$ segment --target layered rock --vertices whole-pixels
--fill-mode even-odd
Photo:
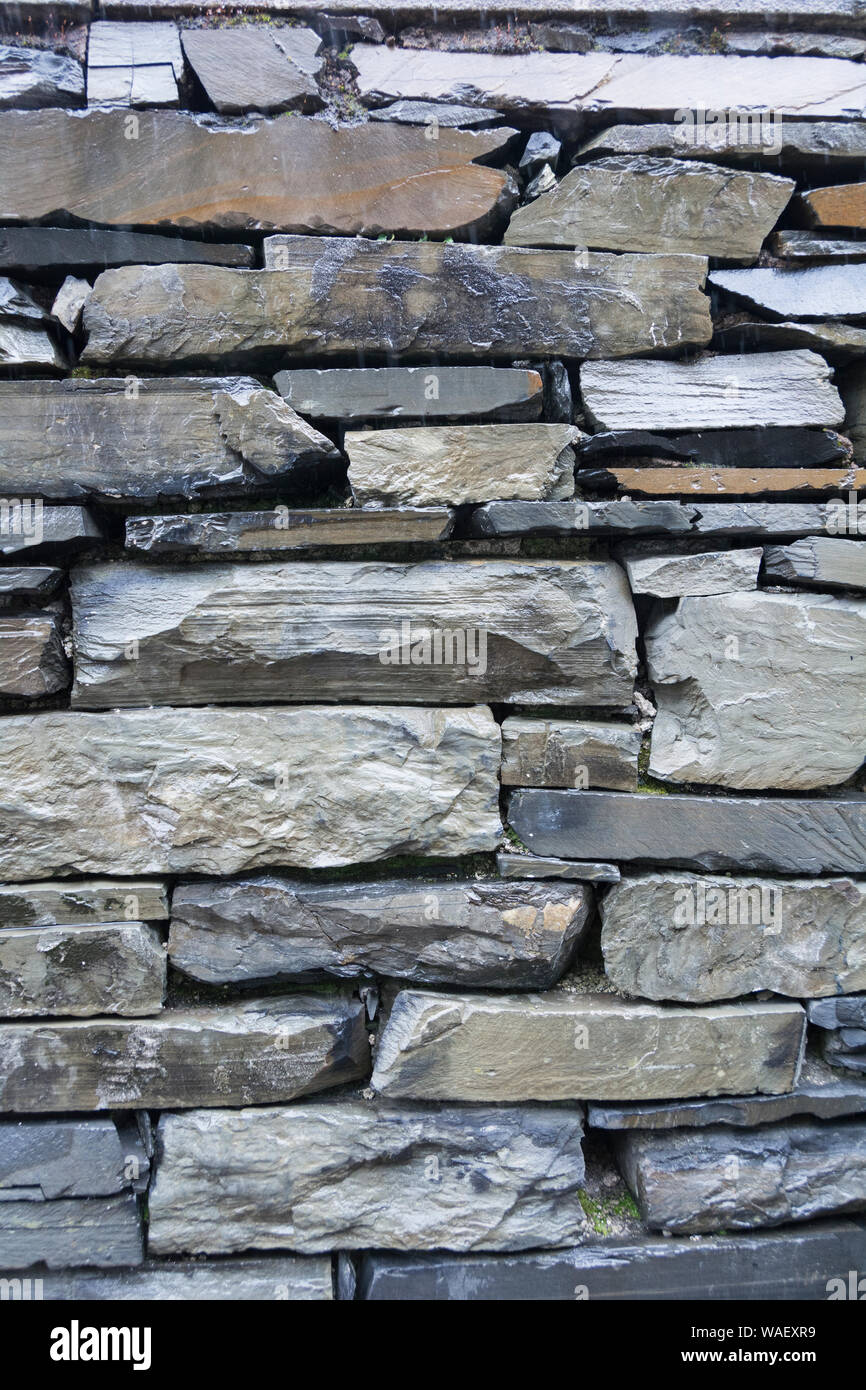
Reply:
[[[76,1197],[109,1196],[127,1190],[144,1191],[147,1186],[150,1163],[132,1117],[121,1123],[110,1117],[0,1120],[0,1199],[39,1202]]]
[[[754,309],[778,319],[819,319],[860,320],[866,313],[866,263],[815,265],[796,270],[772,267],[714,271],[709,278],[712,285],[733,295]]]
[[[763,555],[761,548],[692,554],[669,554],[630,559],[626,558],[624,562],[632,592],[663,598],[722,594],[734,591],[755,589]]]
[[[293,62],[285,40],[291,40],[292,29],[271,25],[267,27],[188,29],[183,32],[183,48],[187,59],[214,107],[221,113],[243,113],[249,109],[268,112],[290,109],[314,110],[324,104],[314,80]]]
[[[126,522],[126,546],[130,549],[159,554],[192,551],[219,554],[270,551],[274,552],[373,544],[434,543],[447,539],[453,530],[454,514],[450,508],[329,508],[301,510],[280,506],[270,511],[207,513],[127,517]]]
[[[184,66],[178,29],[175,24],[164,22],[115,23],[110,21],[96,21],[89,28],[87,55],[87,96],[89,105],[152,106],[177,106],[179,101],[178,82],[182,79]]]
[[[510,716],[502,724],[503,754],[501,781],[506,786],[569,787],[606,787],[629,791],[636,789],[638,777],[638,757],[642,735],[638,726],[596,722],[539,720]]]
[[[539,372],[520,368],[438,367],[305,369],[285,370],[275,374],[275,385],[292,407],[306,417],[353,421],[371,419],[420,419],[461,418],[477,421],[536,419],[542,412],[543,382]]]
[[[103,533],[99,524],[86,508],[78,506],[43,506],[41,500],[28,498],[4,507],[4,499],[0,499],[0,554],[7,555],[49,544],[53,548],[78,549],[85,548],[102,538]]]
[[[0,617],[0,695],[34,698],[66,689],[69,683],[69,670],[56,617],[49,612],[11,617]]]
[[[600,862],[566,860],[523,854],[501,852],[496,855],[498,873],[505,879],[562,879],[584,881],[619,882],[620,872],[616,865]]]
[[[862,230],[866,229],[866,182],[840,184],[818,188],[802,193],[798,200],[801,209],[812,226],[823,228],[846,228]]]
[[[848,998],[835,998],[811,1002],[808,1006],[809,1023],[819,1028],[833,1030],[846,1027],[859,1028],[866,1028],[866,994]]]
[[[169,916],[166,884],[153,881],[130,879],[90,879],[81,881],[59,880],[55,882],[13,884],[0,884],[0,927],[7,928],[85,925],[103,923],[163,921]]]
[[[56,926],[0,929],[0,1017],[14,1018],[40,1015],[86,1017],[104,1014],[135,1016],[160,1012],[165,992],[166,961],[160,938],[154,930],[137,921],[117,924]]]
[[[84,104],[84,78],[80,63],[73,58],[37,48],[2,44],[0,48],[0,110],[7,108],[26,109],[47,106],[60,107],[76,107]]]
[[[80,228],[40,227],[0,227],[0,267],[18,272],[54,272],[70,270],[95,273],[108,268],[129,264],[204,263],[235,267],[250,267],[253,262],[252,248],[244,245],[201,241],[143,233],[94,227]]]
[[[762,103],[754,111],[738,110],[736,120],[716,121],[700,120],[700,112],[705,109],[706,100],[694,104],[683,120],[673,123],[612,125],[589,140],[578,149],[578,159],[614,156],[650,156],[698,159],[720,164],[756,164],[800,176],[804,170],[821,179],[829,172],[860,174],[866,154],[866,121],[838,121],[780,120],[778,107],[769,121],[770,108]]]
[[[764,574],[767,579],[789,583],[840,588],[866,589],[866,548],[854,541],[825,536],[803,538],[787,546],[772,546],[764,549]]]
[[[739,497],[827,493],[837,493],[866,487],[866,468],[856,469],[849,463],[843,467],[820,469],[790,468],[692,468],[680,465],[637,467],[611,465],[606,470],[580,475],[584,487],[601,487],[607,490],[613,485],[623,490],[648,496]]]
[[[334,1298],[331,1256],[311,1257],[265,1256],[234,1259],[222,1259],[217,1262],[195,1261],[149,1262],[135,1269],[114,1271],[107,1273],[77,1269],[65,1270],[40,1276],[40,1292],[44,1301],[209,1301],[330,1301]]]
[[[57,588],[64,574],[61,569],[50,566],[4,566],[0,571],[0,601],[6,603],[19,597],[34,598],[45,598]]]
[[[143,1234],[137,1199],[132,1193],[112,1197],[62,1198],[51,1201],[0,1201],[0,1261],[4,1270],[21,1270],[44,1264],[50,1269],[76,1265],[106,1268],[136,1266],[143,1261]]]

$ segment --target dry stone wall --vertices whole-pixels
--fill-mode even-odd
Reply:
[[[45,1299],[823,1299],[866,1262],[866,56],[856,0],[805,0],[794,20],[771,1],[493,3],[355,0],[223,8],[178,0],[34,0],[0,10],[0,1272],[11,1293],[35,1278]]]

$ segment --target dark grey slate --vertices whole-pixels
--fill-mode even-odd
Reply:
[[[641,456],[687,460],[706,466],[771,467],[816,466],[845,460],[851,456],[851,442],[833,430],[786,427],[760,429],[725,429],[673,434],[669,436],[628,431],[609,431],[590,436],[579,445],[578,467],[584,467],[586,461],[617,456]]]
[[[782,537],[795,537],[831,531],[833,511],[828,503],[709,502],[697,504],[670,500],[637,500],[623,498],[604,501],[532,502],[514,501],[495,501],[478,506],[471,515],[471,534],[481,537],[536,536],[577,536],[591,534],[625,535],[642,533]]]
[[[128,264],[203,263],[240,268],[253,266],[254,250],[246,245],[208,242],[137,232],[96,228],[56,228],[46,227],[0,227],[0,269],[21,273],[36,272],[95,272]]]
[[[14,1275],[5,1275],[12,1299],[31,1298],[62,1302],[93,1301],[105,1302],[180,1301],[328,1301],[334,1298],[331,1257],[323,1256],[264,1255],[241,1258],[147,1262],[137,1268],[105,1272],[77,1268],[34,1275],[24,1272],[16,1284]]]
[[[807,1008],[809,1023],[822,1029],[833,1030],[852,1027],[857,1028],[866,1028],[866,995],[860,994],[809,1001]]]
[[[611,883],[620,881],[621,876],[617,865],[595,861],[576,861],[522,854],[497,853],[497,870],[504,879],[563,879],[589,882],[593,881]]]
[[[38,513],[35,501],[31,507],[10,513],[9,522],[0,512],[0,553],[5,555],[16,554],[24,550],[48,546],[69,549],[85,547],[101,539],[103,535],[102,529],[87,509],[79,506],[44,506]]]
[[[126,518],[126,545],[129,549],[158,554],[190,551],[217,554],[271,551],[277,552],[372,544],[437,543],[451,536],[455,514],[448,508],[330,508],[299,510],[282,507],[266,511],[132,516]]]
[[[0,596],[4,599],[21,597],[42,598],[52,592],[59,585],[65,571],[51,566],[33,566],[29,567],[7,566],[0,568]]]
[[[0,1203],[13,1200],[39,1202],[61,1198],[108,1196],[127,1190],[143,1190],[147,1185],[150,1163],[134,1122],[102,1116],[61,1118],[0,1119]]]
[[[539,371],[504,367],[451,367],[435,365],[426,367],[307,369],[279,371],[273,379],[278,390],[291,407],[305,417],[351,421],[374,419],[400,420],[461,419],[478,422],[500,420],[510,421],[539,418],[543,406],[543,383]]]
[[[139,1265],[143,1258],[143,1236],[137,1198],[131,1192],[112,1197],[66,1198],[50,1201],[0,1201],[0,1270],[24,1269],[44,1263],[51,1269],[72,1266],[121,1267]]]

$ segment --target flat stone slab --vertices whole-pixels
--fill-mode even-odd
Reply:
[[[0,1111],[17,1113],[172,1108],[279,1103],[366,1076],[369,1056],[363,1005],[347,997],[295,996],[245,1000],[209,1008],[172,1009],[148,1020],[97,1019],[82,1021],[0,1024]]]
[[[526,789],[512,793],[507,822],[534,853],[582,860],[606,855],[616,861],[658,863],[706,870],[765,871],[795,874],[861,873],[866,851],[866,799],[855,795],[836,799],[712,797],[672,794],[662,795],[600,791],[548,791]]]
[[[450,537],[455,516],[450,508],[331,508],[299,510],[281,506],[269,511],[130,516],[126,518],[126,548],[156,554],[192,552],[227,554],[262,551],[287,551],[372,544],[437,543]]]
[[[819,1028],[832,1030],[851,1027],[856,1028],[866,1028],[866,994],[857,996],[813,1001],[807,1006],[807,1010],[810,1024]]]
[[[0,366],[7,367],[34,368],[38,367],[57,371],[66,370],[67,360],[45,327],[8,320],[0,320]]]
[[[77,330],[86,300],[90,292],[90,286],[88,281],[67,276],[60,288],[52,304],[52,317],[61,323],[69,333],[74,334]]]
[[[741,590],[755,590],[764,551],[760,547],[749,549],[707,552],[692,555],[671,554],[623,560],[632,592],[662,598],[672,598],[721,594]]]
[[[500,880],[385,880],[369,883],[312,884],[271,876],[242,880],[216,880],[178,885],[173,894],[169,957],[174,967],[207,983],[235,983],[320,972],[352,979],[372,973],[420,982],[499,988],[547,988],[563,974],[584,935],[593,900],[591,891],[577,885],[504,882]]]
[[[0,884],[0,928],[33,928],[110,923],[167,920],[169,916],[167,885],[153,880],[119,879],[89,879],[80,881],[60,880],[40,883]]]
[[[619,1140],[619,1164],[649,1227],[686,1234],[779,1225],[836,1212],[855,1211],[866,1205],[866,1123],[855,1121],[833,1127],[808,1119],[745,1130],[722,1127],[654,1133],[625,1133]]]
[[[158,932],[142,923],[128,922],[112,924],[9,928],[0,929],[0,1017],[57,1016],[91,1017],[102,1014],[136,1016],[160,1013],[166,989],[166,958]]]
[[[824,1059],[834,1068],[838,1068],[841,1072],[866,1077],[866,1031],[859,1029],[845,1029],[824,1033],[821,1038],[821,1048]]]
[[[625,878],[605,895],[600,907],[603,925],[601,942],[607,978],[623,993],[648,999],[706,1003],[767,990],[801,999],[866,989],[866,884],[849,878],[776,880],[747,878],[697,877],[681,874],[649,874]]]
[[[4,1270],[26,1269],[43,1263],[51,1270],[75,1265],[107,1268],[139,1265],[143,1259],[143,1233],[137,1198],[126,1192],[120,1196],[60,1199],[49,1201],[0,1201],[0,1264]]]
[[[515,702],[614,705],[630,702],[636,666],[636,619],[624,572],[612,562],[485,560],[475,564],[435,561],[401,565],[373,562],[165,567],[105,564],[75,569],[72,578],[76,672],[73,706],[93,709],[150,704],[196,705],[215,702],[308,701],[313,688],[320,699],[417,702],[502,700]]]
[[[812,323],[790,321],[772,322],[740,322],[716,331],[713,342],[722,352],[735,352],[747,350],[768,351],[795,349],[811,349],[833,362],[844,363],[860,357],[866,350],[866,329],[830,320],[823,320]]]
[[[804,468],[830,464],[847,465],[851,459],[851,440],[833,430],[777,426],[754,428],[718,428],[663,435],[634,431],[605,431],[584,437],[579,446],[580,464],[585,467],[610,461],[618,463],[631,459],[636,462],[646,458],[657,461],[668,459],[701,467],[754,469],[771,467]],[[761,363],[752,363],[758,370]]]
[[[150,1164],[132,1119],[119,1123],[108,1117],[79,1118],[0,1120],[0,1203],[14,1201],[40,1203],[61,1198],[108,1196],[131,1189],[138,1191],[146,1189]]]
[[[196,1261],[146,1262],[138,1268],[107,1273],[77,1269],[71,1269],[40,1275],[40,1296],[45,1301],[139,1302],[144,1301],[330,1301],[334,1300],[332,1262],[330,1255],[315,1257],[268,1255],[208,1262]]]
[[[603,995],[487,996],[405,990],[398,994],[378,1044],[371,1086],[382,1094],[409,1099],[461,1101],[502,1101],[604,1099],[659,1099],[756,1091],[774,1094],[790,1090],[797,1081],[806,1016],[798,1005],[777,1003],[718,1005],[698,1010],[628,1002]]]
[[[10,617],[0,616],[0,695],[34,698],[64,690],[69,686],[70,674],[56,616],[48,612]]]
[[[800,176],[806,172],[820,179],[839,172],[860,175],[866,155],[866,121],[838,121],[780,120],[778,107],[774,112],[775,119],[765,120],[770,108],[749,114],[737,106],[738,120],[701,121],[697,118],[706,105],[706,99],[684,109],[685,119],[672,123],[612,125],[580,146],[576,158],[580,160],[613,156],[650,156],[700,159],[720,164],[757,164]]]
[[[773,788],[789,791],[816,789],[844,782],[859,769],[866,746],[866,710],[862,696],[866,667],[866,600],[831,595],[748,592],[681,599],[675,611],[652,622],[645,634],[647,671],[659,712],[652,731],[650,773],[661,780],[719,785],[742,790]]]
[[[177,25],[166,22],[143,22],[121,23],[99,20],[90,25],[87,52],[87,97],[89,105],[160,106],[177,106],[179,102],[178,83],[183,77],[184,64]]]
[[[307,417],[353,421],[371,419],[421,419],[462,418],[479,421],[536,419],[542,413],[543,383],[540,373],[529,369],[476,367],[444,367],[436,366],[410,368],[355,368],[283,370],[274,377],[276,387],[294,410]]]
[[[513,212],[503,240],[510,245],[591,247],[605,250],[695,254],[749,264],[754,262],[794,191],[794,181],[767,174],[726,169],[699,161],[639,156],[602,158],[573,168],[555,189]]]
[[[272,865],[322,868],[407,854],[459,855],[494,850],[502,832],[498,809],[500,732],[488,710],[309,706],[293,710],[268,706],[252,709],[143,709],[90,714],[61,712],[5,717],[0,723],[4,792],[0,815],[0,877],[8,881],[40,879],[56,872],[139,875],[171,873],[232,874]]]
[[[0,596],[4,601],[21,597],[42,599],[52,593],[59,585],[64,576],[64,571],[56,567],[44,566],[33,566],[25,567],[5,566],[0,569]]]
[[[844,228],[861,230],[866,229],[866,183],[861,182],[826,186],[803,192],[798,198],[798,206],[812,226],[820,228]]]
[[[496,859],[498,872],[504,879],[562,879],[584,881],[619,882],[620,872],[616,865],[599,862],[565,860],[521,854],[498,853]]]
[[[277,486],[297,471],[308,476],[324,464],[333,468],[340,457],[335,446],[290,408],[277,393],[263,388],[252,377],[147,379],[115,378],[0,382],[0,489],[11,494],[25,475],[29,490],[46,498],[74,500],[85,497],[155,501],[165,496],[190,498],[215,492],[236,495]]]
[[[644,535],[759,537],[763,538],[807,536],[815,533],[848,531],[850,514],[855,532],[858,524],[857,506],[840,499],[810,503],[739,501],[728,503],[697,501],[689,503],[666,499],[648,500],[624,498],[553,503],[495,502],[479,506],[471,516],[471,534],[482,537],[603,535],[617,537]],[[866,507],[862,527],[866,535]]]
[[[73,58],[45,50],[22,46],[2,44],[0,48],[0,110],[8,108],[25,109],[44,107],[76,107],[84,104],[84,78],[81,64]]]
[[[59,228],[45,226],[41,227],[0,227],[0,267],[21,273],[70,271],[93,272],[128,264],[149,264],[201,262],[231,267],[250,267],[253,262],[253,250],[249,246],[219,242],[209,242],[102,228]]]
[[[606,357],[707,344],[712,334],[708,300],[702,291],[707,267],[703,258],[614,256],[590,252],[585,267],[570,252],[453,244],[300,237],[265,240],[265,271],[242,272],[204,267],[132,267],[100,275],[84,312],[89,338],[82,360],[93,363],[117,360],[193,362],[256,358],[268,352],[282,363],[286,352],[325,355],[355,353],[360,339],[369,353],[513,360],[531,350],[533,356]]]
[[[566,720],[532,719],[509,715],[502,724],[503,754],[501,781],[506,786],[579,787],[607,787],[627,791],[636,789],[638,777],[638,757],[642,736],[636,725]]]
[[[866,487],[866,468],[855,469],[850,463],[842,467],[809,469],[796,467],[782,468],[694,468],[682,465],[636,467],[611,465],[604,469],[580,474],[580,483],[587,488],[616,486],[628,494],[635,493],[651,496],[685,496],[689,497],[803,495],[850,491]]]
[[[786,583],[801,584],[819,587],[866,589],[866,548],[854,540],[818,536],[801,539],[787,546],[766,547],[764,551],[764,574],[766,579]]]
[[[159,1129],[161,1163],[149,1197],[149,1249],[156,1256],[184,1252],[232,1253],[251,1249],[286,1249],[308,1254],[340,1249],[517,1249],[579,1240],[588,1225],[579,1197],[585,1171],[581,1149],[582,1115],[579,1108],[413,1107],[351,1099],[231,1112],[207,1111],[162,1116]]]
[[[0,554],[8,555],[45,545],[67,549],[83,549],[102,539],[103,533],[99,524],[86,508],[78,506],[43,506],[40,499],[25,499],[19,507],[10,507],[7,515],[0,504]]]
[[[866,315],[866,263],[844,264],[831,263],[798,269],[768,267],[713,271],[709,277],[710,285],[731,294],[754,309],[778,319],[838,319],[842,321],[857,320]]]
[[[456,104],[446,104],[430,101],[399,100],[385,107],[371,110],[368,115],[372,121],[390,121],[413,125],[421,125],[435,130],[440,127],[452,128],[456,127],[469,128],[491,125],[505,119],[501,112]]]
[[[291,29],[270,25],[266,27],[184,29],[182,36],[184,54],[213,106],[221,113],[243,113],[249,110],[273,112],[289,109],[315,110],[324,104],[315,81],[293,62],[285,46],[285,36],[291,36]]]
[[[809,230],[784,228],[775,232],[771,240],[771,248],[776,256],[795,261],[801,260],[806,261],[861,260],[866,259],[866,246],[863,242],[840,236],[826,235]]]

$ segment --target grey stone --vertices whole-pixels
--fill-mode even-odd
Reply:
[[[107,1268],[139,1265],[143,1259],[143,1236],[137,1200],[132,1193],[105,1198],[65,1198],[49,1201],[0,1201],[0,1269],[14,1270],[45,1264],[50,1270],[74,1265]]]
[[[866,40],[853,36],[818,33],[788,32],[737,31],[725,35],[726,50],[743,55],[768,56],[790,55],[795,56],[811,56],[862,60],[866,54]]]
[[[45,327],[26,324],[11,320],[0,320],[0,366],[26,368],[35,367],[65,370],[67,366],[66,359]]]
[[[659,712],[652,731],[650,773],[663,780],[711,784],[739,789],[809,790],[841,783],[858,770],[866,747],[866,705],[861,697],[866,670],[866,601],[829,595],[745,592],[681,599],[675,611],[654,620],[645,635],[647,671]]]
[[[714,467],[803,467],[831,463],[849,463],[851,456],[850,440],[832,430],[791,427],[773,427],[749,429],[712,429],[665,435],[629,430],[603,431],[583,438],[579,445],[580,464],[645,457],[657,461],[667,459],[693,462]]]
[[[212,1007],[167,1010],[155,1018],[0,1024],[0,1111],[20,1113],[136,1109],[153,1109],[278,1103],[363,1077],[368,1067],[368,1047],[362,1003],[349,998],[293,995],[282,998],[247,999]]]
[[[69,548],[84,548],[102,538],[102,528],[86,508],[75,506],[43,506],[40,499],[17,498],[13,499],[0,499],[0,555],[16,554],[24,550],[46,546]]]
[[[401,565],[368,561],[172,567],[108,563],[75,569],[72,575],[75,657],[74,707],[109,708],[154,704],[309,700],[312,689],[321,700],[430,702],[483,701],[616,705],[629,702],[636,668],[636,621],[625,574],[612,562],[486,560],[473,564],[437,561]]]
[[[493,850],[502,831],[498,810],[500,733],[488,709],[343,708],[324,705],[293,709],[143,709],[94,714],[64,712],[8,716],[0,720],[0,756],[4,770],[4,792],[0,812],[0,878],[13,881],[38,879],[56,872],[137,875],[172,873],[230,874],[273,865],[322,868],[407,854],[459,855]]]
[[[748,1130],[719,1127],[655,1133],[624,1133],[619,1142],[620,1165],[650,1228],[691,1233],[780,1225],[834,1212],[856,1211],[866,1206],[866,1123],[859,1121],[827,1126],[817,1121],[801,1120]]]
[[[48,612],[10,617],[0,616],[0,695],[34,698],[66,689],[70,682],[70,674],[56,617]]]
[[[783,228],[773,234],[771,248],[774,254],[785,259],[821,262],[822,261],[850,260],[857,261],[866,259],[866,243],[837,236],[825,235],[810,230]]]
[[[764,578],[785,583],[803,584],[819,587],[866,589],[866,548],[856,541],[824,536],[802,538],[787,546],[767,547],[764,552]]]
[[[846,428],[853,446],[855,458],[861,463],[866,461],[866,370],[863,362],[859,361],[847,369],[841,376],[840,385],[846,412]]]
[[[453,530],[454,514],[449,508],[391,508],[365,509],[353,507],[298,510],[280,506],[270,511],[131,516],[126,518],[126,545],[129,549],[158,554],[191,551],[218,554],[270,551],[274,552],[373,544],[434,543],[447,539]]]
[[[66,926],[139,921],[161,921],[169,919],[169,910],[166,884],[148,880],[126,879],[88,879],[79,881],[33,882],[21,884],[0,884],[0,928]]]
[[[821,1037],[822,1056],[832,1067],[848,1073],[866,1077],[866,1032],[861,1030],[826,1031]]]
[[[391,121],[403,124],[420,125],[433,129],[438,127],[451,128],[475,128],[494,124],[504,118],[501,113],[494,110],[453,104],[449,105],[424,101],[400,100],[369,112],[370,119],[374,121]]]
[[[555,169],[561,150],[561,142],[549,131],[535,131],[529,136],[518,166],[525,177],[530,178],[537,174],[547,165]]]
[[[149,1160],[131,1125],[118,1125],[113,1118],[99,1117],[47,1118],[0,1121],[0,1203],[13,1200],[39,1202],[65,1198],[114,1195],[128,1189],[147,1187]]]
[[[735,503],[702,504],[695,509],[694,530],[701,535],[753,535],[757,537],[788,536],[792,537],[830,530],[841,509],[839,503],[769,503],[740,501]]]
[[[555,791],[526,789],[511,794],[508,823],[534,853],[580,859],[607,856],[618,861],[655,862],[697,869],[819,874],[827,872],[861,873],[866,851],[866,798],[856,795],[833,799],[712,797],[677,794],[658,795],[596,791]]]
[[[331,1301],[334,1297],[330,1256],[310,1257],[274,1255],[212,1261],[150,1261],[135,1269],[106,1273],[78,1269],[47,1273],[39,1278],[39,1294],[44,1301],[140,1302],[145,1301]]]
[[[360,340],[367,352],[512,359],[523,354],[601,357],[705,344],[711,336],[708,299],[702,294],[706,262],[696,257],[647,258],[590,253],[586,267],[577,267],[572,252],[452,244],[299,237],[289,240],[265,239],[266,270],[243,272],[186,266],[122,269],[99,276],[84,313],[89,340],[83,356],[88,361],[217,361],[293,351],[311,355],[355,354]]]
[[[689,533],[697,509],[674,500],[652,501],[620,498],[607,501],[547,502],[519,502],[497,501],[480,506],[472,513],[470,524],[472,534],[478,536],[523,536],[588,534]]]
[[[835,362],[844,362],[861,357],[866,350],[866,329],[829,320],[812,323],[788,321],[776,322],[739,322],[716,330],[712,344],[724,352],[771,351],[806,348],[811,349]],[[790,432],[774,430],[773,434]]]
[[[47,313],[33,298],[28,289],[3,275],[0,279],[0,316],[35,323],[45,322],[48,317]]]
[[[502,882],[498,880],[386,880],[369,883],[311,884],[273,877],[234,881],[217,880],[178,885],[173,896],[169,957],[176,968],[207,983],[242,982],[321,971],[348,978],[375,973],[425,983],[462,984],[475,987],[547,988],[561,976],[584,935],[593,900],[591,891],[575,885]]]
[[[373,419],[418,419],[461,418],[479,421],[536,419],[542,412],[543,384],[539,371],[510,368],[439,367],[303,369],[278,372],[274,378],[278,391],[303,416],[350,421]]]
[[[534,200],[557,189],[557,179],[550,165],[545,164],[527,186],[525,192],[527,200]]]
[[[866,1028],[866,994],[857,996],[829,998],[810,1002],[807,1007],[809,1023],[819,1028],[833,1030],[846,1027]]]
[[[310,75],[295,64],[279,40],[279,34],[292,31],[270,26],[260,27],[185,29],[182,35],[184,54],[213,105],[220,113],[243,113],[249,109],[270,112],[292,109],[315,110],[324,104],[315,82]]]
[[[710,284],[731,294],[754,309],[778,319],[838,319],[842,321],[857,320],[866,315],[866,263],[837,264],[831,263],[810,266],[800,269],[768,267],[713,271],[709,277]]]
[[[570,25],[553,22],[530,23],[530,32],[535,42],[545,49],[564,52],[585,53],[594,47],[594,36],[586,30]]]
[[[23,109],[51,106],[56,107],[76,107],[84,104],[84,79],[81,65],[75,59],[42,49],[2,44],[0,48],[0,109],[10,108]]]
[[[866,158],[866,121],[818,121],[778,119],[779,109],[762,103],[750,113],[742,107],[737,109],[738,120],[699,121],[708,97],[704,101],[683,103],[684,120],[674,123],[613,125],[588,140],[579,148],[576,159],[637,155],[699,159],[721,164],[758,164],[798,176],[809,173],[821,179],[844,172],[859,176]],[[774,119],[766,120],[771,111]],[[720,101],[718,110],[726,105]]]
[[[593,786],[627,790],[636,790],[638,776],[638,755],[641,743],[641,730],[633,725],[566,720],[534,719],[510,716],[502,723],[503,755],[501,779],[505,786],[579,787]]]
[[[89,105],[104,104],[130,106],[177,106],[179,101],[178,84],[183,75],[183,59],[177,25],[166,22],[144,22],[122,23],[100,20],[90,25],[87,58],[87,96]]]
[[[268,31],[277,47],[297,69],[311,76],[315,76],[326,62],[323,38],[312,28],[295,23],[291,25],[271,25]],[[361,20],[360,23],[373,23],[380,29],[376,22]],[[384,31],[380,37],[384,40]]]
[[[166,957],[157,931],[137,921],[111,924],[0,928],[0,1017],[55,1016],[91,1017],[103,1014],[130,1016],[154,1015],[161,1010],[166,988]]]
[[[768,990],[799,998],[843,993],[866,988],[866,884],[849,878],[777,880],[654,873],[625,879],[610,889],[602,903],[602,948],[607,976],[621,992],[649,999],[705,1003]]]
[[[748,263],[753,262],[794,191],[794,181],[767,174],[726,169],[697,161],[641,156],[625,156],[598,160],[572,168],[556,189],[513,213],[505,235],[505,244],[531,246],[570,246],[625,251],[695,254]]]
[[[790,1090],[797,1081],[805,1026],[805,1012],[796,1004],[736,1004],[690,1009],[629,1002],[605,995],[573,995],[561,990],[542,996],[490,996],[400,991],[379,1041],[371,1085],[382,1094],[409,1099],[461,1101],[555,1101],[583,1099],[654,1099],[760,1091],[774,1094]]]
[[[67,275],[55,298],[52,307],[52,316],[60,322],[67,331],[74,334],[78,327],[86,300],[90,292],[89,282]]]
[[[250,267],[253,261],[253,252],[250,246],[200,241],[94,227],[80,228],[56,228],[55,227],[0,227],[0,267],[20,272],[94,272],[131,263],[143,265],[148,264],[203,262],[231,267]]]
[[[5,566],[0,569],[0,596],[4,600],[21,597],[36,598],[44,598],[57,588],[64,576],[64,571],[58,568],[47,566],[17,567]]]
[[[159,1128],[160,1164],[150,1195],[150,1250],[158,1255],[186,1252],[230,1253],[251,1249],[287,1249],[307,1253],[343,1249],[515,1249],[565,1243],[580,1238],[587,1226],[579,1195],[585,1173],[581,1149],[582,1117],[579,1108],[410,1107],[351,1099],[278,1108],[163,1115]]]
[[[755,590],[763,553],[761,548],[684,555],[670,554],[623,560],[633,592],[664,598],[721,594],[741,590]]]
[[[599,862],[565,860],[513,853],[497,853],[497,871],[504,879],[560,879],[610,883],[620,881],[620,872],[616,865]]]

